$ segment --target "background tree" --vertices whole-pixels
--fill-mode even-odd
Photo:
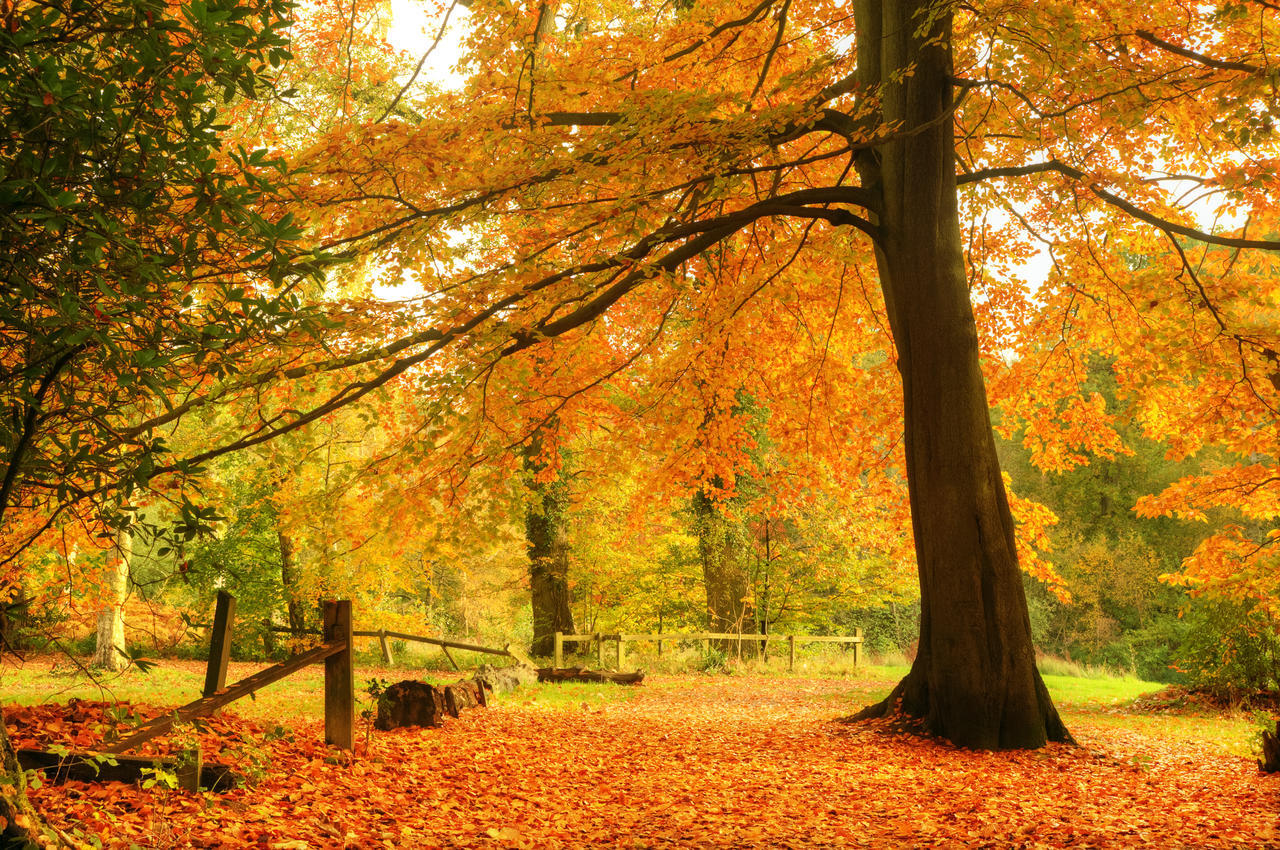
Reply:
[[[564,477],[563,457],[554,419],[538,427],[524,451],[524,479],[529,498],[525,513],[525,535],[528,548],[533,636],[530,652],[534,655],[548,656],[553,654],[555,632],[575,634],[569,586],[570,556],[569,532],[566,526],[569,510],[568,483]]]
[[[94,666],[113,671],[123,670],[129,661],[125,635],[124,606],[129,590],[132,555],[132,537],[127,528],[117,531],[115,539],[115,545],[109,549],[109,558],[102,605],[97,614],[96,645],[93,660]]]

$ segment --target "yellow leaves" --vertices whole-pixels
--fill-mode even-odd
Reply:
[[[1145,496],[1139,499],[1136,510],[1142,517],[1171,516],[1207,523],[1211,511],[1218,508],[1227,508],[1246,518],[1257,520],[1270,520],[1280,517],[1280,469],[1271,462],[1224,466],[1203,474],[1185,477],[1171,484],[1159,494]]]
[[[514,827],[507,826],[499,828],[490,828],[485,831],[488,836],[494,839],[502,841],[519,841],[522,837],[522,833]]]
[[[1273,532],[1257,535],[1238,525],[1226,525],[1200,543],[1192,554],[1184,560],[1182,573],[1163,575],[1160,579],[1171,584],[1192,588],[1195,593],[1208,593],[1233,601],[1257,600],[1274,612],[1275,601],[1280,598],[1280,554],[1275,545],[1280,537]]]
[[[1011,488],[1011,482],[1008,473],[1002,473],[1011,511],[1017,524],[1016,543],[1019,563],[1023,571],[1048,585],[1051,592],[1063,603],[1070,603],[1071,595],[1064,580],[1053,565],[1040,554],[1053,547],[1047,530],[1058,521],[1058,517],[1047,507],[1031,500],[1019,497]]]

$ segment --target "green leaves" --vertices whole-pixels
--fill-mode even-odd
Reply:
[[[59,0],[17,8],[0,35],[0,251],[0,378],[6,390],[0,400],[1,562],[30,542],[30,537],[9,538],[10,509],[55,515],[73,501],[110,505],[115,486],[142,487],[164,466],[165,445],[134,424],[173,407],[206,381],[238,372],[237,359],[261,357],[264,346],[296,329],[315,328],[290,292],[299,282],[317,275],[327,260],[299,245],[302,232],[280,203],[280,188],[289,177],[288,164],[262,150],[222,151],[226,104],[271,89],[267,69],[286,59],[289,4],[280,0],[199,0],[177,9],[162,0],[110,0],[102,4]],[[195,534],[217,515],[212,509],[190,509],[182,514],[180,534]]]

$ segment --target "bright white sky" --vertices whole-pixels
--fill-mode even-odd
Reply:
[[[395,47],[410,54],[414,63],[431,47],[439,28],[440,20],[433,17],[429,18],[421,3],[416,0],[391,0],[392,21],[386,38]],[[452,70],[459,57],[459,40],[469,12],[466,8],[459,6],[454,9],[444,36],[424,65],[420,78],[432,81],[446,88],[459,86],[462,80]]]

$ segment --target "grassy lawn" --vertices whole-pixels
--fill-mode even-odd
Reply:
[[[72,698],[176,706],[200,698],[205,674],[204,661],[162,660],[146,672],[133,668],[117,674],[91,671],[64,657],[40,656],[18,665],[6,659],[0,666],[0,691],[4,703],[30,704],[47,702],[64,703]],[[323,719],[323,667],[316,664],[235,703],[230,710],[253,720],[283,724],[292,719]],[[628,700],[635,692],[632,688],[586,683],[548,685],[533,683],[502,698],[521,707],[552,710]],[[453,682],[471,674],[469,670],[423,670],[356,665],[357,710],[372,704],[367,685],[375,678],[391,684],[411,677],[437,684]],[[263,668],[264,664],[231,662],[227,682],[235,682]]]
[[[1206,744],[1223,753],[1248,757],[1256,749],[1258,724],[1246,713],[1146,712],[1129,710],[1133,698],[1162,689],[1163,685],[1130,677],[1047,675],[1043,678],[1070,729],[1126,730],[1169,741]],[[146,673],[133,668],[120,674],[95,674],[63,656],[40,656],[18,665],[9,660],[0,665],[0,689],[5,703],[65,702],[72,698],[176,706],[199,698],[204,679],[203,661],[163,660]],[[233,711],[249,719],[275,724],[323,717],[323,670],[316,665],[234,704]],[[848,679],[854,692],[826,692],[814,698],[844,713],[885,696],[909,668],[899,665],[867,666],[836,671],[831,665],[812,665],[820,669],[789,674],[773,669],[769,677],[779,683],[811,677]],[[501,698],[505,704],[533,710],[580,710],[632,699],[639,691],[634,688],[586,683],[568,683],[560,685],[531,684]],[[391,682],[414,677],[437,683],[456,681],[468,671],[424,670],[358,665],[356,680],[358,709],[372,705],[366,687],[373,678]],[[681,676],[651,676],[644,687],[649,691],[680,688]],[[244,678],[264,665],[232,662],[228,681]]]

